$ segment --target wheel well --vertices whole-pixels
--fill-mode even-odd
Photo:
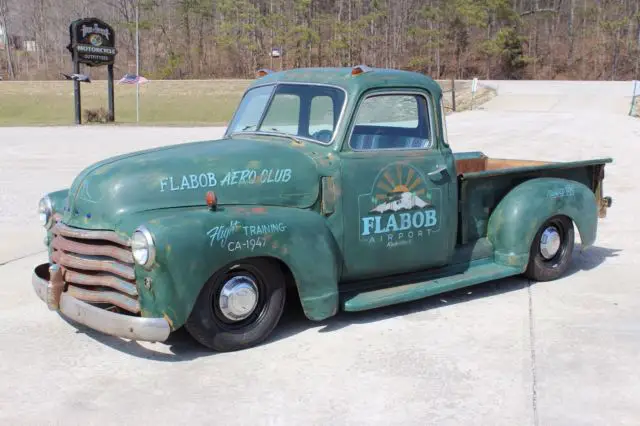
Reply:
[[[288,265],[280,259],[272,258],[266,258],[279,266],[284,276],[287,290],[287,296],[285,304],[285,309],[295,307],[296,310],[302,311],[303,309],[298,290],[297,284],[294,277],[292,272]]]
[[[285,262],[277,258],[266,256],[258,257],[243,259],[245,260],[260,259],[266,260],[279,267],[285,279],[287,294],[285,305],[285,309],[293,307],[302,311],[303,309],[298,290],[297,284],[290,268]]]

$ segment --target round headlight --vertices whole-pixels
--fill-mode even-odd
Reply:
[[[134,233],[132,237],[132,251],[134,259],[138,264],[146,268],[153,264],[155,256],[155,248],[152,236],[148,229],[141,225]]]
[[[53,220],[53,212],[51,200],[48,196],[44,196],[44,197],[40,199],[38,207],[39,218],[42,225],[47,229],[51,227]]]

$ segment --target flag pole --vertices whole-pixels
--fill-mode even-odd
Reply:
[[[137,78],[136,83],[136,121],[139,122],[139,79],[140,75],[139,62],[139,0],[136,3],[136,74]]]

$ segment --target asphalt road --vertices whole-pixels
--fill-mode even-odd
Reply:
[[[555,282],[531,284],[522,278],[504,279],[409,304],[355,314],[342,314],[321,323],[309,323],[298,309],[288,310],[276,332],[263,346],[231,354],[211,354],[180,331],[165,344],[137,343],[113,338],[75,327],[47,309],[30,288],[31,268],[46,260],[42,243],[43,232],[37,222],[36,204],[42,193],[67,186],[82,167],[110,155],[165,144],[220,136],[220,128],[0,128],[0,424],[64,424],[351,425],[635,425],[640,424],[640,292],[636,277],[640,246],[640,228],[634,214],[640,203],[636,186],[640,179],[640,120],[626,116],[632,83],[488,82],[498,89],[498,96],[478,110],[449,116],[449,140],[456,151],[480,150],[494,157],[563,160],[614,157],[614,163],[606,167],[605,192],[615,200],[607,218],[600,220],[597,244],[582,254],[578,243],[569,275]]]

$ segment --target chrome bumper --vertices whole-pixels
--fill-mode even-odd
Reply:
[[[97,307],[77,299],[61,291],[62,277],[57,278],[58,271],[57,266],[46,263],[38,266],[34,269],[32,276],[32,284],[36,293],[47,305],[49,309],[58,311],[71,320],[106,334],[118,337],[144,341],[160,342],[167,339],[171,330],[168,322],[163,318],[144,318],[114,313]]]

